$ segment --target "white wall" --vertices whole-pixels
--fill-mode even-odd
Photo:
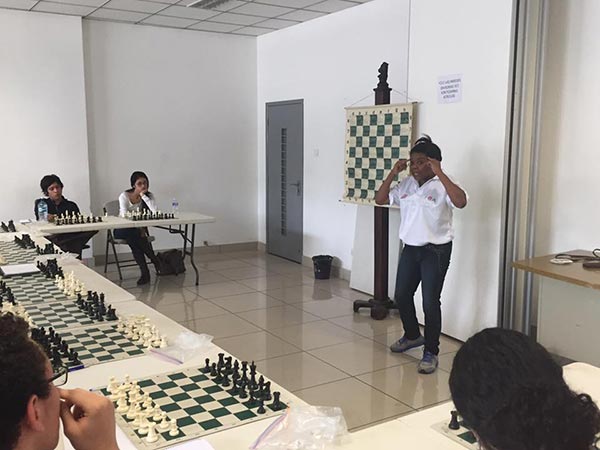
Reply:
[[[455,237],[452,259],[442,295],[443,332],[464,340],[483,327],[496,325],[497,315],[502,186],[511,24],[511,2],[500,0],[481,2],[477,0],[456,0],[442,7],[438,0],[420,0],[412,3],[409,72],[409,95],[423,102],[419,105],[418,126],[420,131],[431,135],[441,148],[443,157],[442,168],[462,184],[470,195],[469,203],[465,209],[455,211]],[[438,104],[436,89],[438,76],[463,74],[463,98],[461,103]]]
[[[181,210],[199,211],[217,218],[217,223],[200,226],[196,236],[200,243],[205,240],[212,244],[257,241],[256,155],[256,42],[253,38],[84,20],[84,39],[88,109],[90,168],[93,206],[98,209],[129,186],[129,176],[133,170],[142,170],[149,175],[151,188],[163,210],[170,210],[172,197],[179,199]],[[157,231],[157,248],[180,245],[180,239]]]
[[[373,104],[373,89],[377,83],[377,70],[383,61],[390,63],[389,84],[400,92],[406,89],[406,69],[408,0],[377,0],[368,3],[263,36],[258,38],[258,192],[259,241],[266,241],[265,146],[265,103],[300,98],[304,100],[304,255],[311,256],[317,254],[330,254],[339,258],[343,267],[350,270],[357,212],[357,206],[338,202],[343,196],[345,108],[367,96],[361,105]],[[392,102],[404,101],[404,96],[393,94]],[[371,217],[373,208],[361,207]]]
[[[85,108],[84,71],[81,18],[14,11],[0,9],[0,144],[2,181],[5,191],[0,220],[33,218],[33,200],[41,196],[39,181],[46,173],[57,173],[65,185],[64,195],[77,203],[83,211],[90,211],[90,196]]]
[[[597,79],[600,71],[600,42],[597,25],[600,20],[600,3],[593,0],[582,0],[575,2],[550,0],[549,7],[548,37],[545,62],[542,113],[542,129],[540,153],[536,254],[540,255],[578,249],[592,249],[600,247],[600,214],[599,203],[600,189],[598,183],[600,163],[600,136],[597,131],[600,115],[598,100],[600,96],[600,86]]]

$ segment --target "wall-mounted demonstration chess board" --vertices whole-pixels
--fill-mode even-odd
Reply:
[[[343,200],[361,204],[375,204],[374,197],[381,184],[397,160],[403,158],[408,159],[410,147],[412,143],[413,103],[346,108],[345,172],[344,176],[345,186]],[[399,175],[400,179],[405,176],[406,172]]]
[[[223,364],[218,370],[205,368],[184,370],[177,372],[143,379],[133,382],[128,380],[120,385],[115,383],[99,390],[103,395],[108,396],[116,402],[116,411],[117,423],[138,449],[152,450],[172,445],[243,424],[249,421],[257,420],[279,414],[288,406],[281,400],[278,392],[270,393],[270,383],[261,376],[257,379],[254,365],[248,366],[242,371],[237,360],[232,366],[230,357],[227,365]],[[247,369],[254,367],[254,375],[247,375]]]

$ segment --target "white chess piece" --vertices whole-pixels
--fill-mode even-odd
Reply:
[[[179,434],[179,430],[177,426],[177,422],[176,419],[172,419],[171,423],[170,424],[169,436],[174,437],[178,436]]]
[[[129,409],[127,412],[126,417],[129,419],[135,419],[138,412],[141,409],[135,401],[130,400]]]
[[[140,427],[141,426],[144,419],[144,414],[139,406],[136,406],[135,413],[133,418],[134,418],[133,422],[130,423],[131,426],[136,429]],[[129,414],[128,412],[127,418],[129,418]]]
[[[140,426],[138,430],[138,434],[143,435],[148,434],[151,423],[150,423],[145,415],[145,412],[142,412],[142,417],[140,421]]]
[[[155,424],[151,423],[149,423],[148,431],[147,436],[143,439],[148,443],[153,443],[157,441],[158,441],[159,437],[155,430]]]
[[[165,431],[170,428],[170,424],[169,421],[166,416],[166,413],[163,411],[160,418],[161,421],[158,426],[159,429]]]
[[[160,341],[160,348],[166,348],[168,344],[167,343],[166,338],[163,336]]]
[[[124,413],[127,412],[129,408],[126,398],[121,396],[118,400],[117,403],[117,405],[116,412],[120,413]]]
[[[167,415],[159,408],[161,407],[156,406],[154,410],[154,414],[152,418],[153,421],[157,422],[164,418]]]

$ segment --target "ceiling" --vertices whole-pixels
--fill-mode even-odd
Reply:
[[[140,25],[165,27],[241,35],[258,36],[371,1],[372,0],[227,0],[212,9],[203,9],[196,7],[186,7],[195,0],[0,0],[0,8],[13,9],[80,16],[84,19],[131,23]]]

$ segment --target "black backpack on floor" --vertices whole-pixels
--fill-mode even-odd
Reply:
[[[177,275],[186,271],[182,252],[179,250],[175,249],[157,253],[157,257],[160,263],[160,269],[161,275]]]

